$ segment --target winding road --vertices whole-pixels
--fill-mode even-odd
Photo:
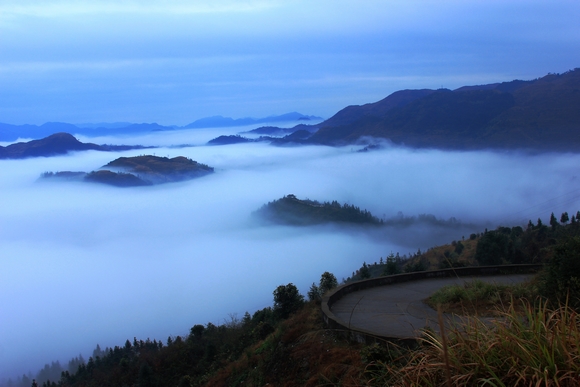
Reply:
[[[438,331],[438,322],[437,312],[425,304],[423,300],[445,285],[461,284],[477,279],[487,282],[502,284],[514,284],[522,282],[534,276],[530,274],[514,274],[512,275],[500,275],[477,277],[451,277],[419,280],[371,288],[354,292],[346,295],[334,303],[330,309],[335,316],[348,324],[351,329],[368,332],[380,336],[398,338],[412,338],[419,336],[419,330],[428,326]]]

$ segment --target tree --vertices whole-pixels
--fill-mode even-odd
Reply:
[[[389,256],[386,259],[386,266],[383,273],[385,275],[391,275],[398,274],[400,271],[398,265],[398,263],[395,257],[392,252],[391,252]]]
[[[371,274],[366,262],[363,262],[363,266],[361,268],[359,272],[361,279],[366,279],[371,277]]]
[[[550,218],[550,225],[552,226],[552,230],[555,230],[558,225],[559,225],[557,220],[552,211]]]
[[[324,272],[321,276],[320,282],[319,285],[319,289],[320,295],[324,295],[327,292],[338,286],[338,282],[336,278],[332,273],[328,272]]]
[[[542,288],[542,293],[547,297],[555,301],[565,302],[567,298],[570,305],[580,308],[580,237],[572,237],[558,244],[555,249],[555,256],[549,261],[547,273]]]
[[[198,340],[201,339],[202,336],[204,331],[205,331],[205,327],[204,326],[200,324],[195,324],[190,330],[190,338],[194,338]]]
[[[193,386],[193,382],[191,377],[188,375],[181,377],[180,381],[179,379],[178,387],[191,387]]]
[[[569,216],[567,212],[565,212],[561,214],[560,223],[565,224],[569,221]]]
[[[480,265],[500,265],[504,261],[511,261],[509,237],[504,233],[496,230],[485,233],[477,243],[475,257]]]
[[[153,372],[151,368],[147,362],[144,362],[141,366],[139,370],[138,379],[138,383],[140,387],[151,387],[155,385],[154,379]]]
[[[299,292],[297,288],[294,284],[290,283],[286,285],[279,285],[273,293],[274,299],[274,313],[280,318],[285,319],[291,314],[295,312],[302,306],[304,302],[304,298]]]
[[[458,255],[462,255],[461,254],[464,248],[465,247],[463,243],[459,241],[455,246],[454,252]]]
[[[313,282],[307,294],[309,300],[312,301],[319,301],[321,297],[320,291],[318,287],[315,283],[314,283]]]

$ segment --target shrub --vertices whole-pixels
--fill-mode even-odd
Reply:
[[[553,301],[558,302],[568,302],[576,308],[580,308],[580,237],[573,237],[568,239],[556,246],[554,257],[549,261],[548,268],[543,279],[543,284],[541,287],[542,294]]]
[[[379,380],[386,385],[417,386],[473,386],[477,385],[502,386],[557,386],[566,387],[577,386],[580,375],[580,316],[567,306],[552,310],[548,308],[547,301],[534,305],[523,301],[525,311],[523,316],[512,308],[498,319],[490,323],[474,317],[466,318],[454,327],[445,336],[428,330],[422,338],[423,346],[406,357],[403,367],[392,363],[382,363],[379,370],[375,367],[370,374],[371,380]]]

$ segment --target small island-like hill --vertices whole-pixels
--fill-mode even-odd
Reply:
[[[76,180],[100,183],[120,187],[130,187],[151,185],[174,182],[189,180],[215,172],[213,168],[182,156],[172,158],[149,155],[142,155],[131,157],[122,157],[118,158],[99,169],[86,174],[83,172],[58,172],[54,173],[50,172],[45,173],[40,177],[44,178],[70,180],[72,176]]]
[[[214,172],[213,168],[182,156],[171,158],[148,155],[142,156],[128,157],[122,157],[115,160],[102,167],[102,169],[124,172],[136,175],[155,184],[161,183],[181,181],[203,176]]]
[[[342,205],[335,201],[321,203],[315,200],[303,199],[298,199],[293,193],[276,200],[268,203],[255,212],[254,215],[264,220],[272,223],[299,226],[312,225],[328,223],[346,223],[366,225],[379,225],[383,222],[366,210],[362,210],[356,206],[347,204]]]

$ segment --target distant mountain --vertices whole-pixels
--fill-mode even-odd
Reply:
[[[15,141],[20,138],[24,138],[38,139],[46,137],[52,134],[63,132],[92,137],[99,136],[144,133],[156,131],[175,130],[175,127],[165,126],[154,123],[133,124],[129,123],[102,124],[105,126],[97,126],[97,124],[82,124],[82,126],[77,126],[72,124],[57,122],[49,122],[39,126],[35,125],[13,125],[0,123],[0,141]]]
[[[78,133],[89,136],[116,135],[136,134],[141,133],[145,133],[159,131],[170,131],[176,129],[173,127],[160,125],[156,123],[143,123],[139,124],[129,124],[125,126],[117,127],[119,126],[112,126],[92,128],[84,128]]]
[[[323,120],[321,117],[304,115],[296,112],[292,112],[281,115],[265,117],[266,118],[246,118],[234,119],[229,117],[217,116],[208,117],[199,119],[183,127],[184,128],[207,128],[230,127],[252,125],[257,124],[282,122],[305,121],[303,122]]]
[[[331,145],[352,144],[365,137],[387,139],[394,143],[408,146],[447,149],[512,149],[516,148],[549,151],[580,151],[580,68],[561,74],[553,74],[531,81],[515,81],[485,85],[463,87],[453,91],[445,89],[435,90],[406,90],[393,93],[379,102],[358,106],[349,106],[318,125],[319,129],[305,142]]]
[[[253,140],[243,137],[239,135],[221,135],[209,141],[208,141],[207,145],[226,145],[237,144],[242,143],[253,142]]]
[[[126,127],[131,125],[134,123],[126,122],[114,122],[112,123],[102,122],[100,123],[85,123],[75,124],[76,127],[80,128],[95,129],[99,128],[106,129],[117,129]]]
[[[171,158],[146,155],[131,157],[121,157],[109,163],[98,170],[89,173],[64,171],[65,172],[47,172],[41,175],[41,179],[94,182],[119,187],[129,187],[144,186],[189,180],[207,175],[214,172],[213,168],[182,156]]]
[[[261,127],[248,131],[239,133],[246,134],[256,134],[274,136],[284,136],[292,134],[297,131],[301,130],[309,132],[311,134],[318,130],[318,124],[307,125],[309,124],[299,124],[291,128],[281,128],[273,126],[265,126]]]
[[[94,150],[101,150],[101,146],[90,143],[83,143],[79,141],[73,136],[67,133],[57,133],[40,140],[34,140],[27,142],[23,142],[12,144],[6,147],[0,147],[0,159],[16,159],[32,157],[51,156],[68,153],[69,151]]]
[[[42,125],[13,125],[4,123],[0,123],[0,141],[15,141],[20,138],[25,139],[40,139],[56,133],[63,132],[92,137],[112,135],[128,135],[132,134],[195,128],[207,128],[230,127],[269,123],[322,121],[321,117],[305,115],[295,112],[263,118],[247,118],[235,119],[227,117],[218,116],[203,118],[189,124],[183,127],[173,126],[166,126],[155,123],[143,123],[139,124],[126,122],[104,123],[84,123],[75,125],[67,123],[57,122],[49,122]],[[285,134],[293,132],[290,131]]]
[[[127,146],[99,145],[91,143],[82,143],[69,133],[56,133],[39,140],[34,140],[27,142],[21,142],[9,145],[5,147],[0,146],[0,159],[20,159],[32,157],[46,157],[65,154],[72,151],[94,150],[105,151],[117,151],[133,149],[143,149],[152,147],[134,146]]]
[[[34,125],[15,125],[0,123],[0,141],[15,141],[20,138],[40,139],[56,133],[64,132],[69,133],[77,133],[80,129],[72,124],[56,122],[48,122],[40,126]]]

